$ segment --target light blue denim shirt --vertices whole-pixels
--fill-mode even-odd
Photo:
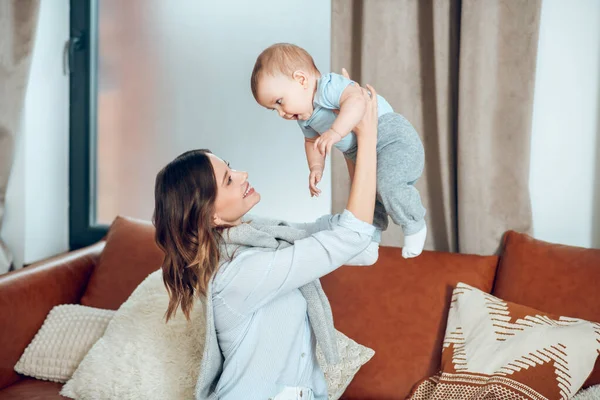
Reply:
[[[317,87],[313,102],[314,111],[308,120],[299,120],[297,121],[305,137],[310,138],[316,137],[330,129],[334,122],[337,116],[332,110],[340,110],[340,99],[342,94],[346,87],[354,82],[338,74],[333,73],[329,73],[321,76],[317,83]],[[356,137],[353,131],[350,133],[334,146],[344,152],[356,147]],[[393,111],[392,107],[382,96],[378,95],[378,117]]]
[[[315,355],[316,341],[308,320],[306,300],[299,291],[300,287],[331,272],[351,259],[359,265],[361,253],[371,242],[375,227],[359,220],[346,210],[343,214],[325,216],[312,223],[288,225],[307,231],[311,236],[297,241],[292,246],[282,249],[251,248],[241,251],[230,261],[221,266],[214,279],[213,300],[214,319],[219,346],[224,357],[223,371],[219,379],[215,392],[219,400],[257,399],[268,400],[287,387],[303,387],[312,389],[316,400],[327,400],[327,385]]]

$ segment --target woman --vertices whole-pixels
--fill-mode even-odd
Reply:
[[[282,399],[327,400],[326,383],[315,354],[317,340],[329,363],[336,362],[337,356],[331,309],[317,279],[345,264],[370,264],[377,259],[368,255],[375,229],[372,225],[375,199],[376,173],[377,97],[373,88],[367,86],[373,95],[362,89],[368,106],[364,118],[356,128],[358,149],[355,172],[346,209],[342,214],[322,217],[312,224],[292,224],[254,219],[245,224],[242,219],[260,200],[260,196],[248,182],[248,173],[232,170],[227,163],[204,149],[184,153],[160,171],[156,179],[154,223],[156,227],[156,241],[165,254],[162,269],[170,300],[167,312],[167,321],[180,307],[188,319],[196,294],[205,301],[206,309],[206,341],[196,392],[196,399]]]

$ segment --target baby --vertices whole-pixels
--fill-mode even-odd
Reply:
[[[359,86],[345,76],[333,73],[321,75],[309,53],[296,45],[280,43],[269,47],[258,56],[251,77],[251,89],[256,101],[265,108],[276,111],[282,118],[297,121],[305,137],[305,150],[310,172],[309,186],[312,197],[321,193],[317,186],[322,176],[326,157],[334,146],[343,152],[351,178],[353,174],[357,147],[356,137],[352,130],[363,117],[366,105]],[[399,114],[395,113],[389,103],[382,97],[378,95],[378,112],[379,116],[377,150],[377,197],[373,224],[378,228],[376,241],[380,242],[380,233],[388,227],[388,214],[396,224],[401,226],[404,236],[403,258],[417,257],[422,252],[427,234],[425,211],[419,193],[414,185],[424,169],[424,150],[418,134],[411,124]]]

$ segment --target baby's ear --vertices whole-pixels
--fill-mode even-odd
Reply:
[[[308,76],[305,72],[301,70],[298,70],[293,73],[293,79],[305,88],[308,88],[308,82],[309,84]]]

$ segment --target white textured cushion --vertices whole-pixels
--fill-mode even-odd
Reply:
[[[359,344],[342,333],[336,330],[337,336],[337,340],[340,356],[340,362],[334,365],[326,365],[324,356],[320,348],[317,346],[317,359],[324,373],[328,387],[328,396],[329,400],[338,400],[342,395],[360,368],[374,356],[374,350]]]
[[[192,323],[187,323],[181,311],[165,326],[164,315],[168,302],[168,296],[159,270],[149,275],[115,314],[103,337],[97,341],[60,393],[65,397],[88,399],[113,398],[140,399],[182,399],[193,398],[203,346],[204,328],[204,316],[202,304],[197,302],[192,312]],[[361,366],[373,356],[374,351],[355,342],[337,331],[337,339],[341,358],[340,363],[332,366],[325,365],[323,353],[317,348],[317,357],[324,371],[328,386],[330,400],[338,400]]]
[[[193,399],[203,347],[204,329],[204,314],[202,304],[197,301],[191,313],[191,322],[187,322],[180,309],[167,325],[164,318],[168,303],[168,295],[162,280],[162,270],[157,270],[148,276],[135,290],[125,303],[117,310],[104,335],[91,349],[71,378],[63,387],[61,394],[70,398],[85,399],[142,399],[146,400]]]
[[[13,369],[19,373],[40,379],[64,383],[69,379],[93,344],[102,336],[115,311],[94,308],[78,305],[60,305],[54,307],[47,316],[42,326]]]
[[[578,392],[573,398],[573,400],[596,400],[600,399],[600,385],[595,385],[587,388],[588,389],[583,389]]]

